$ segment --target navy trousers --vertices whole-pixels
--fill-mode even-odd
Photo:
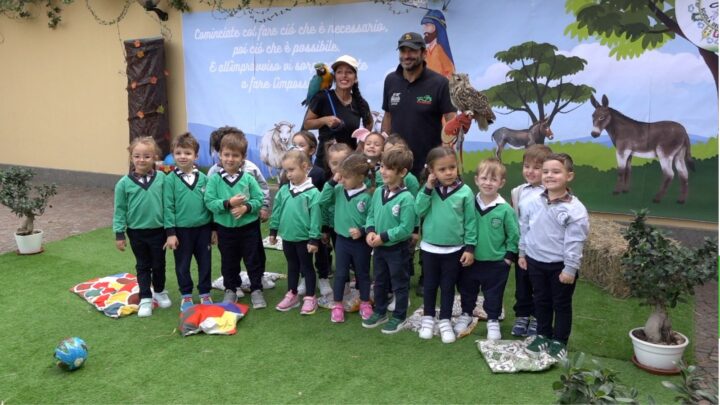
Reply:
[[[334,300],[340,303],[343,299],[345,284],[350,278],[350,268],[354,269],[356,277],[356,287],[360,292],[360,297],[361,301],[369,301],[370,297],[370,287],[371,283],[370,274],[370,261],[372,249],[367,244],[364,238],[354,240],[341,235],[337,235],[335,246],[336,264],[336,268],[333,288]]]
[[[378,314],[383,315],[387,312],[388,300],[388,293],[392,284],[392,290],[395,296],[395,309],[393,312],[393,317],[403,320],[407,317],[408,296],[409,280],[410,278],[407,264],[409,251],[406,240],[390,247],[382,246],[374,248],[373,262],[375,281],[374,288],[375,310]]]
[[[440,302],[440,319],[451,319],[452,311],[455,293],[455,287],[458,281],[458,276],[462,268],[460,259],[465,250],[461,249],[455,252],[447,254],[437,254],[421,250],[422,264],[424,277],[423,284],[423,292],[424,316],[435,316],[436,312],[435,308],[438,286],[440,289]]]
[[[164,245],[166,240],[166,234],[164,228],[158,228],[154,229],[127,229],[127,234],[130,241],[130,246],[136,259],[136,266],[137,278],[140,291],[140,298],[152,298],[151,285],[157,293],[165,290],[165,274],[166,266]]]
[[[319,278],[327,279],[329,275],[331,263],[331,247],[329,243],[325,244],[321,242],[318,247],[318,251],[314,254],[315,264],[315,269],[317,270],[317,274]]]
[[[294,242],[283,240],[283,251],[287,261],[288,271],[288,290],[296,294],[301,273],[305,279],[307,296],[314,296],[316,289],[316,276],[312,261],[312,255],[307,250],[308,241],[296,241]]]
[[[462,312],[472,315],[474,309],[476,305],[479,290],[482,290],[484,299],[483,304],[483,308],[487,314],[487,320],[498,320],[501,314],[505,287],[508,279],[510,266],[502,260],[500,261],[476,261],[468,268],[462,268],[459,280],[459,288],[461,296],[461,300]]]
[[[262,290],[262,278],[264,271],[264,250],[257,247],[262,245],[262,237],[260,231],[259,220],[253,222],[240,227],[230,228],[217,224],[218,246],[221,256],[221,271],[224,281],[224,288],[234,291],[241,285],[240,272],[240,261],[244,262],[251,285],[251,291]]]
[[[526,256],[527,268],[532,284],[534,301],[538,326],[538,334],[567,344],[571,330],[572,318],[572,298],[577,280],[577,275],[573,284],[564,284],[559,281],[559,275],[564,266],[563,262],[549,263],[540,262]]]
[[[212,228],[210,224],[198,227],[186,228],[176,228],[176,236],[179,242],[177,249],[174,250],[175,266],[175,271],[177,278],[180,292],[183,296],[192,294],[193,286],[193,282],[190,269],[193,256],[195,257],[198,269],[198,282],[197,287],[199,294],[206,294],[210,293],[211,285],[211,236]]]
[[[535,309],[533,301],[533,289],[530,277],[529,272],[520,268],[515,261],[515,278],[516,282],[515,293],[515,305],[512,307],[515,313],[515,317],[524,317],[535,316]]]

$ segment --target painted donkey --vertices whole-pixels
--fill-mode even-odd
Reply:
[[[506,127],[502,127],[493,132],[492,138],[496,145],[495,154],[497,158],[501,160],[501,155],[506,143],[515,148],[527,147],[534,144],[544,144],[545,138],[553,139],[553,133],[549,126],[547,117],[531,125],[530,128],[523,130],[514,130]]]
[[[694,163],[691,157],[690,142],[689,137],[685,129],[681,124],[671,121],[664,121],[648,123],[634,120],[609,107],[609,102],[607,96],[603,95],[601,104],[591,95],[591,103],[595,110],[592,115],[593,127],[591,133],[592,137],[599,137],[603,129],[607,131],[616,150],[617,168],[617,181],[613,194],[628,192],[630,187],[631,162],[632,156],[647,158],[658,158],[663,174],[663,178],[660,189],[653,198],[653,202],[660,202],[674,176],[673,163],[680,178],[680,193],[677,202],[682,204],[686,201],[688,193],[688,167],[694,171]]]

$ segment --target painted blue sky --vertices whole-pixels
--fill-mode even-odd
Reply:
[[[298,128],[304,114],[299,102],[305,98],[305,88],[286,89],[281,87],[305,82],[312,76],[310,66],[317,61],[331,62],[343,54],[351,54],[361,61],[359,76],[362,93],[374,110],[380,110],[384,76],[397,67],[397,39],[406,31],[421,31],[420,21],[426,10],[395,6],[395,13],[386,5],[371,3],[296,8],[264,24],[255,24],[247,15],[218,20],[209,13],[192,13],[183,15],[183,36],[185,59],[188,122],[214,127],[229,124],[238,126],[249,133],[262,134],[276,122],[284,120],[296,123]],[[693,45],[680,38],[655,51],[647,52],[639,58],[618,61],[608,56],[610,50],[593,41],[581,43],[562,34],[572,19],[565,11],[563,0],[529,1],[525,0],[493,1],[453,0],[445,13],[448,24],[448,34],[457,70],[469,73],[474,87],[481,89],[503,82],[508,67],[494,59],[494,53],[529,40],[552,43],[562,54],[579,56],[587,60],[589,65],[571,81],[592,86],[597,90],[597,98],[606,93],[612,107],[639,121],[673,120],[682,123],[689,133],[703,137],[716,136],[718,125],[718,104],[712,76]],[[571,113],[557,116],[552,128],[558,141],[587,137],[591,128],[591,107],[588,102]],[[500,127],[525,128],[530,124],[529,117],[522,112],[508,115],[498,114],[498,120],[485,134],[473,129],[468,136],[470,141],[489,141],[491,132]],[[365,23],[371,32],[319,34],[320,27],[353,25]],[[235,33],[224,39],[195,39],[213,32]],[[218,67],[224,64],[245,72],[217,73]],[[267,89],[243,88],[249,85],[266,84]],[[296,31],[291,35],[283,35],[291,25]],[[262,71],[273,66],[281,66],[280,71]],[[250,54],[251,47],[264,52]]]

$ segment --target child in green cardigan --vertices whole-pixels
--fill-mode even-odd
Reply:
[[[323,212],[334,208],[333,227],[337,233],[335,248],[336,254],[336,270],[333,289],[334,303],[331,312],[331,321],[337,323],[344,323],[343,297],[346,283],[349,279],[350,267],[354,269],[356,277],[356,285],[360,293],[360,306],[359,311],[362,319],[368,319],[372,314],[372,307],[370,303],[370,265],[371,249],[365,242],[365,225],[371,197],[364,182],[372,171],[372,167],[363,154],[352,154],[343,161],[331,180],[326,185],[321,194],[320,203]]]
[[[210,295],[211,285],[211,228],[212,215],[203,202],[208,178],[194,166],[199,150],[199,142],[188,132],[176,137],[171,144],[171,148],[176,167],[174,171],[166,176],[164,187],[164,224],[167,235],[166,247],[173,250],[175,261],[175,270],[181,295],[180,311],[184,311],[194,305],[192,293],[193,282],[190,270],[191,261],[194,255],[198,269],[198,290],[201,304],[212,304]]]
[[[428,173],[427,180],[424,190],[416,196],[416,212],[423,220],[422,240],[420,245],[424,278],[423,286],[424,310],[418,337],[431,340],[435,326],[435,306],[438,287],[441,292],[441,301],[438,327],[443,343],[453,343],[456,337],[450,322],[455,293],[455,288],[460,274],[475,261],[473,255],[477,241],[477,232],[474,211],[474,196],[472,191],[458,176],[458,164],[455,151],[447,147],[436,147],[429,152],[426,160]]]
[[[369,132],[364,138],[362,143],[363,153],[373,166],[373,175],[375,179],[375,183],[369,191],[374,192],[376,188],[382,187],[383,183],[383,179],[379,172],[380,162],[384,150],[386,137],[384,135],[377,132]],[[370,180],[369,177],[365,182],[366,186],[371,187]]]
[[[484,297],[483,307],[487,315],[487,340],[501,340],[500,326],[498,321],[502,310],[503,296],[511,264],[518,256],[519,227],[517,217],[513,208],[497,193],[506,182],[506,168],[497,158],[489,158],[479,163],[475,180],[479,190],[475,200],[475,212],[478,242],[474,252],[475,261],[471,268],[464,270],[461,274],[458,286],[461,294],[462,313],[454,328],[457,334],[464,332],[472,321],[472,315],[480,287]]]
[[[286,152],[282,160],[283,170],[289,182],[283,185],[276,194],[270,221],[270,244],[275,245],[277,235],[281,235],[283,242],[283,251],[288,263],[288,291],[276,308],[279,311],[285,312],[300,305],[297,289],[300,273],[305,277],[307,294],[303,299],[303,303],[300,313],[304,315],[314,314],[317,308],[316,287],[316,277],[312,262],[312,254],[317,252],[320,241],[321,212],[319,202],[320,193],[307,175],[310,165],[310,161],[306,153],[299,149],[293,149]]]
[[[237,301],[237,288],[241,286],[240,271],[240,260],[244,261],[251,284],[251,299],[254,309],[267,307],[262,291],[262,278],[264,271],[264,253],[258,249],[262,238],[260,231],[259,213],[263,203],[263,193],[258,183],[252,175],[242,170],[244,160],[246,159],[248,143],[244,133],[227,133],[221,140],[220,153],[222,169],[209,179],[204,199],[207,207],[212,213],[217,233],[219,250],[221,257],[221,271],[223,278],[225,291],[223,303],[233,303]]]
[[[113,228],[115,235],[117,250],[124,251],[126,247],[125,233],[127,233],[132,251],[136,259],[136,268],[138,284],[140,289],[139,317],[147,317],[152,315],[153,297],[161,308],[171,307],[171,302],[165,289],[165,231],[163,227],[163,185],[165,178],[164,173],[154,170],[154,164],[157,159],[159,149],[152,137],[138,137],[133,140],[128,148],[130,154],[131,168],[130,173],[119,180],[115,186]],[[155,290],[154,294],[151,287]]]
[[[376,307],[371,317],[363,321],[363,327],[372,328],[385,323],[382,333],[391,334],[400,331],[407,315],[409,278],[408,266],[409,254],[408,243],[416,223],[416,217],[413,197],[409,190],[404,186],[403,179],[412,166],[413,158],[411,150],[394,149],[383,154],[380,172],[385,186],[376,189],[371,202],[366,224],[367,235],[366,240],[369,246],[374,248],[373,265],[375,276],[374,294]],[[386,313],[388,309],[388,293],[391,287],[397,302],[392,317],[389,321]]]

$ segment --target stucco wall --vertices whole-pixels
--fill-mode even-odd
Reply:
[[[127,169],[127,146],[129,135],[127,116],[126,68],[122,40],[161,36],[161,27],[153,13],[148,14],[133,1],[126,16],[119,25],[102,25],[97,22],[82,0],[77,0],[64,8],[62,14],[63,22],[54,30],[48,28],[43,8],[37,8],[35,20],[21,21],[0,17],[0,165],[19,165],[60,170],[110,174],[122,174]],[[166,37],[166,66],[170,73],[168,81],[170,131],[174,135],[186,130],[183,54],[182,49],[182,14],[170,9],[164,0],[159,5],[171,15],[165,25],[171,35]],[[114,0],[90,1],[98,17],[111,20],[121,12],[124,2]],[[190,0],[193,11],[203,11],[209,8]],[[273,5],[293,4],[291,0],[278,0]],[[328,3],[347,3],[355,0],[333,0]]]
[[[18,21],[5,18],[0,19],[0,107],[0,163],[87,172],[119,174],[126,170],[127,155],[124,149],[128,143],[127,100],[124,53],[121,40],[160,36],[160,24],[137,4],[132,4],[126,18],[117,26],[98,25],[82,1],[77,1],[63,10],[63,21],[54,31],[46,27],[47,20],[41,12],[33,21]],[[173,35],[166,43],[166,64],[170,73],[168,80],[169,114],[172,134],[182,131],[185,125],[181,15],[172,11],[167,27]],[[122,3],[113,1],[90,2],[99,16],[111,19],[119,14]]]

